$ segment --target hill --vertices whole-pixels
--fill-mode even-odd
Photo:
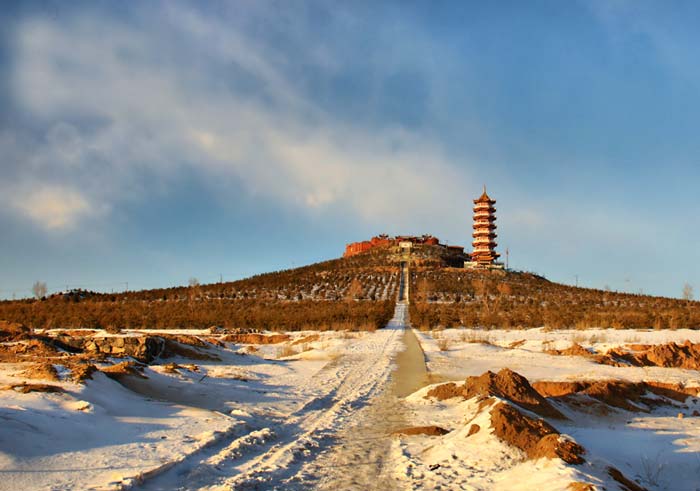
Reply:
[[[415,268],[411,276],[412,303],[410,312],[413,326],[423,328],[469,326],[512,328],[544,327],[553,328],[636,328],[673,329],[682,327],[700,329],[700,302],[569,286],[552,282],[531,273],[515,272],[470,270],[450,268]]]
[[[467,270],[454,267],[464,260],[459,254],[439,246],[421,245],[413,248],[410,256],[396,247],[377,248],[351,257],[335,259],[293,269],[262,274],[239,281],[108,294],[82,291],[56,295],[46,299],[0,302],[0,319],[21,323],[34,328],[93,328],[122,329],[206,328],[214,326],[240,330],[375,329],[384,326],[391,317],[398,289],[400,263],[407,261],[411,266],[410,290],[411,296],[410,314],[414,326],[426,329],[438,327],[469,326],[517,328],[546,326],[553,328],[577,327],[650,328],[700,327],[700,303],[665,298],[572,287],[555,283],[530,273]]]

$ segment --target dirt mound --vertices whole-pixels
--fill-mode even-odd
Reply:
[[[21,376],[25,378],[50,380],[55,381],[59,381],[58,373],[55,367],[49,363],[43,362],[33,364],[28,368],[19,374]]]
[[[313,335],[306,336],[302,338],[298,339],[291,343],[293,345],[301,344],[306,343],[318,341],[321,337],[317,334],[311,334]]]
[[[92,379],[92,374],[98,371],[97,367],[90,363],[73,363],[69,365],[71,373],[71,379],[76,382],[82,382],[87,379]]]
[[[201,347],[208,347],[208,344],[191,336],[187,336],[185,337],[180,337],[177,339],[170,339],[166,338],[164,348],[160,354],[161,358],[168,358],[178,356],[198,360],[220,361],[219,357],[213,354],[202,351],[196,348]],[[189,340],[184,338],[195,338],[200,344],[193,345],[183,342]]]
[[[429,426],[409,427],[400,429],[391,433],[397,435],[420,435],[437,436],[441,436],[450,432],[447,430],[438,426],[428,425]]]
[[[647,489],[641,486],[635,482],[623,475],[621,471],[613,467],[608,467],[607,471],[610,476],[618,483],[623,491],[647,491]]]
[[[575,394],[582,394],[593,398],[607,405],[635,412],[647,412],[648,410],[640,404],[650,407],[661,405],[665,403],[647,394],[651,393],[672,400],[683,402],[690,396],[697,396],[698,388],[687,388],[680,384],[675,384],[655,382],[643,382],[635,383],[617,380],[609,380],[605,381],[553,382],[546,381],[534,382],[533,387],[541,396],[563,398]]]
[[[526,409],[546,417],[564,419],[566,418],[532,387],[527,379],[521,375],[505,367],[496,374],[489,371],[478,377],[469,377],[465,382],[462,394],[465,399],[469,399],[478,396],[484,397],[495,396],[508,400]]]
[[[441,384],[436,386],[428,391],[425,398],[434,398],[440,401],[448,399],[455,397],[462,397],[464,389],[464,385],[458,385],[452,382]]]
[[[117,380],[122,377],[127,376],[136,376],[142,378],[149,378],[142,374],[143,366],[134,362],[129,361],[123,362],[107,367],[99,369],[109,377]]]
[[[600,360],[601,363],[613,365],[625,364],[636,366],[654,366],[670,368],[681,368],[695,370],[700,370],[700,343],[692,343],[688,341],[682,344],[671,343],[659,345],[631,345],[626,348],[613,348],[609,350],[604,358]]]
[[[542,457],[553,458],[560,458],[570,464],[580,464],[586,461],[580,456],[586,452],[581,446],[572,441],[563,439],[558,431],[543,419],[535,419],[527,416],[510,404],[499,403],[490,412],[492,427],[496,436],[503,441],[523,451],[529,459],[538,459]]]
[[[21,384],[16,384],[5,386],[0,388],[0,390],[13,390],[17,392],[24,393],[36,392],[53,393],[63,393],[66,391],[62,387],[48,384],[33,384],[23,383]]]
[[[591,352],[577,343],[574,343],[568,348],[561,350],[551,349],[543,351],[548,354],[556,355],[561,356],[576,356],[593,357],[597,357],[596,353]]]
[[[9,363],[26,361],[31,358],[45,359],[62,356],[62,352],[49,340],[40,337],[23,341],[9,345],[0,345],[0,361]]]
[[[268,335],[257,333],[244,333],[242,334],[230,334],[223,337],[222,341],[230,342],[240,344],[276,344],[288,341],[291,336],[284,334],[274,334]]]
[[[459,385],[453,382],[437,385],[428,391],[425,398],[434,398],[438,400],[443,400],[455,397],[461,397],[468,399],[475,397],[485,398],[495,396],[508,400],[542,416],[560,419],[566,418],[548,402],[538,391],[533,388],[525,377],[505,367],[496,374],[488,371],[477,377],[473,376],[467,378],[464,384]]]
[[[0,342],[17,341],[27,339],[32,331],[22,324],[8,321],[0,321]]]

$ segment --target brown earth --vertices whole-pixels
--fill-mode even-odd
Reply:
[[[525,339],[521,339],[523,340],[518,340],[513,342],[509,344],[508,348],[513,349],[517,348],[523,345],[526,341]]]
[[[568,348],[561,350],[552,349],[544,350],[544,354],[545,353],[553,355],[566,356],[576,356],[593,357],[597,357],[596,353],[591,352],[577,343],[574,343]]]
[[[391,434],[398,435],[420,435],[437,436],[441,436],[450,432],[447,430],[438,426],[428,425],[429,426],[409,427],[396,430]]]
[[[618,483],[623,491],[646,491],[648,490],[640,485],[624,476],[621,471],[613,467],[608,467],[607,471],[610,476]]]
[[[31,364],[28,368],[19,374],[21,376],[25,378],[50,380],[55,381],[59,381],[58,373],[55,367],[51,364],[46,362],[36,363]]]
[[[649,392],[675,401],[684,402],[688,396],[697,395],[697,388],[686,388],[680,384],[673,384],[654,382],[645,382],[635,383],[617,380],[600,381],[556,382],[542,381],[533,383],[533,388],[544,397],[564,398],[576,394],[587,395],[607,405],[635,412],[649,412],[643,407],[639,407],[640,403],[651,407],[663,404],[663,402],[648,396]]]
[[[503,441],[523,451],[529,459],[538,459],[542,457],[553,458],[560,458],[570,464],[580,464],[586,461],[580,456],[585,453],[583,447],[572,441],[563,439],[558,431],[543,419],[537,419],[527,416],[510,404],[500,402],[490,411],[492,427],[496,436]]]
[[[18,323],[1,320],[0,323],[0,342],[17,341],[29,338],[31,330],[22,324]]]
[[[593,485],[589,483],[579,482],[572,482],[567,486],[567,490],[574,491],[596,491],[596,487]]]
[[[440,384],[429,390],[424,398],[434,398],[440,401],[448,399],[455,397],[461,397],[464,389],[464,385],[458,385],[452,381],[448,383]]]
[[[63,393],[66,391],[62,387],[48,384],[34,384],[22,383],[20,384],[14,384],[6,386],[1,387],[0,390],[13,390],[17,392],[24,393],[36,392],[57,393]]]
[[[472,424],[468,432],[467,437],[471,436],[479,432],[481,428],[480,427],[478,424]]]
[[[318,341],[321,337],[317,334],[311,334],[313,335],[306,336],[302,338],[298,339],[291,343],[293,345],[301,344],[306,343]]]
[[[505,367],[496,374],[488,371],[477,377],[473,376],[467,378],[464,384],[460,385],[452,382],[439,385],[429,390],[425,397],[428,398],[433,397],[439,400],[443,400],[459,396],[468,399],[475,397],[485,398],[495,396],[512,402],[526,409],[534,412],[542,416],[560,419],[567,419],[556,409],[537,391],[533,388],[525,377]]]
[[[256,333],[249,333],[245,334],[230,334],[223,337],[222,341],[240,344],[276,344],[288,341],[291,336],[284,334],[272,334],[268,335]]]
[[[681,368],[695,370],[700,370],[700,343],[694,343],[687,341],[682,344],[672,343],[657,345],[640,345],[636,344],[610,349],[599,362],[616,366],[622,365],[645,366],[654,366],[670,368]]]
[[[142,372],[143,366],[131,361],[126,361],[107,367],[101,368],[99,369],[109,377],[117,380],[124,376],[136,376],[142,378],[147,378]]]

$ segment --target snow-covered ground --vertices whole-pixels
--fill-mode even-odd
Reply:
[[[697,398],[637,414],[613,408],[600,412],[553,401],[568,420],[549,422],[587,449],[585,464],[574,466],[557,459],[525,460],[521,451],[494,437],[488,407],[460,397],[439,401],[425,397],[431,385],[405,397],[401,376],[424,377],[406,369],[406,363],[417,363],[415,351],[408,359],[396,356],[410,340],[404,329],[407,307],[399,303],[392,323],[377,332],[290,332],[291,339],[280,344],[243,345],[230,343],[209,349],[220,361],[173,358],[144,367],[143,378],[128,376],[116,381],[99,372],[84,383],[71,382],[61,368],[61,381],[35,380],[64,388],[63,393],[0,391],[0,490],[136,489],[143,490],[318,489],[441,489],[496,490],[566,489],[573,482],[592,483],[599,489],[619,489],[605,470],[611,465],[650,489],[700,490],[700,418],[692,415],[700,409]],[[549,355],[544,350],[563,349],[574,343],[602,352],[621,345],[700,341],[699,331],[573,330],[569,331],[452,329],[429,333],[417,332],[432,380],[463,382],[466,377],[507,367],[535,381],[625,380],[681,383],[687,387],[700,387],[699,371],[673,368],[600,365],[585,357]],[[396,428],[435,425],[450,431],[442,436],[392,436]],[[22,364],[0,364],[0,386],[22,383]],[[162,331],[166,333],[212,337],[208,331]],[[482,430],[469,436],[473,424]]]
[[[142,373],[148,378],[124,377],[120,383],[99,372],[82,385],[68,381],[30,380],[62,387],[65,393],[0,391],[0,473],[0,490],[62,489],[224,489],[252,487],[286,489],[319,477],[296,475],[306,460],[312,459],[351,418],[354,413],[383,388],[391,370],[392,361],[400,343],[406,306],[398,306],[395,319],[384,329],[373,332],[296,332],[288,343],[253,347],[231,344],[214,352],[222,361],[203,361],[181,358],[166,359],[187,368],[168,369],[166,365],[149,364]],[[24,367],[5,363],[0,371],[0,385],[22,383],[19,373]]]
[[[567,465],[559,459],[524,460],[520,452],[495,438],[488,429],[492,426],[487,408],[480,407],[476,399],[465,400],[460,397],[439,401],[424,397],[435,384],[412,394],[407,401],[415,414],[414,426],[437,425],[451,431],[443,436],[404,436],[395,442],[392,452],[397,457],[396,472],[407,475],[407,489],[481,489],[496,490],[567,489],[572,482],[592,483],[599,489],[620,489],[605,470],[611,465],[649,489],[694,491],[700,489],[700,417],[693,416],[700,408],[698,397],[690,397],[683,403],[662,406],[647,413],[634,413],[607,407],[602,413],[586,407],[575,408],[555,402],[556,406],[568,419],[564,421],[550,421],[559,431],[571,437],[586,449],[586,463],[578,466]],[[601,330],[547,332],[542,329],[485,331],[468,329],[452,329],[428,333],[417,333],[425,352],[428,366],[432,374],[443,380],[463,382],[465,378],[507,367],[534,381],[616,380],[673,382],[700,388],[699,371],[656,367],[616,367],[598,364],[585,357],[548,355],[543,350],[567,348],[575,342],[599,352],[627,344],[662,344],[670,342],[700,341],[700,332],[687,330],[667,331]],[[469,437],[468,432],[472,424],[478,424],[482,430]]]
[[[441,331],[425,332],[416,331],[425,352],[429,371],[447,380],[463,379],[468,376],[479,375],[488,370],[497,371],[507,367],[523,375],[532,382],[540,380],[559,381],[622,379],[633,382],[644,381],[656,381],[685,384],[691,386],[700,386],[699,371],[674,368],[648,367],[617,367],[602,365],[584,357],[550,355],[543,351],[555,349],[565,349],[576,343],[603,353],[612,348],[629,344],[664,344],[670,342],[682,343],[687,340],[696,343],[700,343],[700,331],[686,329],[657,331],[601,329],[548,331],[542,328],[521,330],[446,329]]]

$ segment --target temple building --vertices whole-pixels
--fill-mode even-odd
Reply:
[[[495,232],[496,228],[495,204],[496,200],[491,199],[486,192],[485,186],[481,196],[474,200],[473,217],[473,250],[471,254],[471,260],[465,263],[465,266],[471,268],[479,267],[490,268],[503,268],[503,264],[496,261],[500,256],[495,250],[497,244],[495,240],[497,236]]]

